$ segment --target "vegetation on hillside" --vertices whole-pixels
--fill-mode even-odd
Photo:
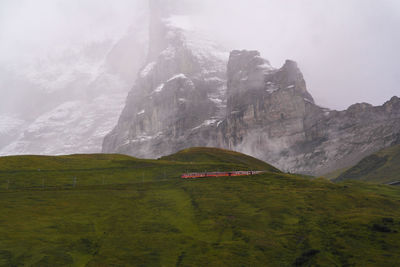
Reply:
[[[273,172],[280,172],[276,168],[262,161],[240,153],[220,149],[208,148],[197,148],[185,150],[183,158],[182,152],[157,160],[139,159],[122,155],[109,155],[101,154],[58,156],[54,157],[48,156],[22,156],[0,157],[0,189],[38,188],[47,187],[69,187],[79,185],[83,186],[111,184],[124,184],[151,181],[157,181],[175,179],[185,172],[248,170],[263,170]],[[180,162],[176,160],[182,158]]]
[[[235,164],[247,166],[250,166],[259,170],[263,170],[273,172],[280,172],[279,170],[272,166],[260,160],[250,156],[240,153],[223,149],[215,148],[211,148],[198,147],[186,149],[172,155],[160,158],[163,160],[179,162],[198,162],[211,163],[213,162]]]
[[[351,180],[356,180],[372,182],[381,183],[387,183],[395,181],[400,181],[400,144],[392,147],[382,150],[367,157],[363,159],[357,164],[351,168],[344,172],[336,178],[336,181]]]
[[[18,157],[12,157],[13,164],[9,163],[10,158],[0,158],[1,179],[11,176],[22,186],[8,189],[2,187],[0,191],[0,266],[397,266],[400,261],[400,188],[352,181],[335,184],[326,180],[304,178],[279,172],[270,172],[254,176],[209,178],[189,180],[180,179],[178,175],[182,168],[244,168],[239,162],[199,160],[197,165],[189,161],[142,160],[116,155],[84,155],[79,156],[55,157],[57,163],[60,158],[66,162],[57,165],[52,157],[20,158],[26,165],[22,170],[18,170]],[[48,178],[60,181],[58,177],[81,176],[76,186],[62,185],[29,188],[38,177],[36,168],[39,164]],[[107,177],[109,183],[96,183],[101,176]],[[165,166],[170,173],[165,177],[162,171]],[[147,176],[142,181],[141,172],[146,172]],[[30,167],[27,161],[36,160]],[[244,156],[243,163],[249,159]]]

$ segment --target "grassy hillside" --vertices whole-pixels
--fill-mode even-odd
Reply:
[[[15,189],[29,187],[70,187],[77,184],[82,186],[112,184],[122,184],[138,182],[177,179],[182,173],[187,172],[246,170],[264,170],[274,172],[280,172],[275,168],[262,161],[240,153],[225,150],[210,148],[187,149],[186,151],[158,160],[139,159],[122,155],[108,155],[100,154],[59,156],[55,157],[45,156],[22,156],[0,157],[0,189]],[[187,157],[181,157],[183,152]],[[176,160],[182,158],[181,162]]]
[[[79,174],[89,185],[78,183],[76,187],[66,186],[0,189],[0,266],[340,266],[397,266],[400,261],[400,188],[369,184],[356,181],[336,184],[320,179],[311,180],[277,172],[247,177],[229,177],[188,180],[179,179],[173,172],[179,173],[182,168],[244,168],[238,163],[196,160],[199,165],[189,162],[159,160],[155,161],[142,160],[116,155],[86,155],[81,156],[55,157],[57,160],[66,158],[71,169],[61,164],[56,167],[52,157],[34,157],[38,162],[28,166],[25,156],[20,158],[26,165],[23,171],[18,171],[18,159],[13,156],[14,165],[6,164],[11,158],[0,158],[0,163],[8,166],[6,171],[2,170],[3,179],[7,177],[6,172],[23,185],[32,185],[30,174],[35,176],[37,163],[41,165],[56,182],[59,175]],[[97,185],[93,181],[103,174],[108,177],[110,183]],[[169,168],[171,175],[159,177],[162,167]],[[146,172],[145,181],[139,176],[140,172]],[[122,176],[113,178],[113,173]],[[80,162],[72,162],[78,157]]]
[[[386,183],[396,181],[400,181],[400,144],[392,147],[382,150],[363,159],[357,164],[337,177],[336,181],[351,180],[356,180],[381,183]]]
[[[279,170],[268,164],[260,160],[244,154],[232,151],[222,149],[214,148],[206,148],[198,147],[196,148],[191,148],[184,150],[172,155],[161,158],[163,160],[179,162],[188,162],[199,163],[201,162],[206,163],[210,162],[231,163],[240,165],[251,166],[260,170],[264,170],[274,172],[279,172]]]

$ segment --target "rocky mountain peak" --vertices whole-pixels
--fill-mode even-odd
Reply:
[[[209,39],[200,37],[185,16],[177,16],[161,9],[156,23],[150,26],[150,55],[127,99],[125,108],[116,127],[104,140],[103,153],[124,153],[139,157],[158,157],[190,147],[199,146],[209,146],[227,148],[246,153],[264,160],[284,170],[309,174],[318,175],[351,165],[364,156],[398,141],[400,134],[400,102],[398,98],[393,98],[382,107],[373,107],[368,104],[355,104],[345,111],[333,111],[317,106],[309,92],[301,70],[295,61],[287,60],[281,68],[275,68],[256,51],[240,50],[233,50],[229,56]],[[161,0],[152,3],[165,4]]]
[[[383,108],[384,106],[385,110],[387,113],[400,112],[400,98],[396,96],[393,96],[390,100],[385,103],[384,102]]]
[[[247,91],[256,90],[265,87],[265,75],[273,70],[268,60],[261,58],[259,51],[235,50],[230,53],[229,61],[227,67],[228,89],[228,97],[231,97],[240,94],[246,93]]]
[[[157,11],[161,7],[156,6],[153,21],[150,25],[150,45],[148,61],[139,74],[138,78],[127,99],[126,106],[122,113],[118,124],[115,128],[104,140],[103,151],[107,153],[116,149],[124,153],[133,154],[142,157],[157,157],[184,148],[190,134],[198,131],[210,125],[216,125],[224,113],[226,106],[226,89],[225,78],[227,54],[222,51],[210,40],[196,33],[187,17],[170,13],[170,7]],[[198,142],[202,142],[200,137]]]
[[[352,105],[346,110],[349,112],[357,113],[364,112],[369,109],[373,108],[373,105],[372,105],[368,103],[357,103]]]

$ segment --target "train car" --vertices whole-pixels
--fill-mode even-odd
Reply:
[[[234,176],[246,176],[258,174],[265,172],[263,171],[231,171],[229,172],[212,172],[192,173],[185,173],[181,175],[181,178],[184,179],[203,178],[204,177],[215,177]]]

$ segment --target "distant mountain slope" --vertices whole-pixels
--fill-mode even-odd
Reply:
[[[392,147],[385,149],[366,157],[357,164],[351,168],[340,175],[335,179],[336,181],[353,180],[358,180],[372,182],[384,183],[388,183],[396,181],[400,181],[400,144]]]
[[[124,35],[112,40],[96,41],[87,44],[83,47],[78,46],[61,52],[53,57],[37,60],[42,63],[21,69],[10,70],[11,73],[19,73],[15,77],[10,74],[9,81],[4,86],[12,85],[18,81],[26,79],[30,81],[17,87],[25,92],[23,97],[10,98],[8,101],[13,103],[14,108],[10,111],[8,116],[0,116],[0,155],[16,155],[29,154],[52,155],[75,153],[100,153],[104,137],[116,124],[129,90],[132,86],[136,75],[145,58],[147,46],[147,35],[137,27],[133,26]]]

